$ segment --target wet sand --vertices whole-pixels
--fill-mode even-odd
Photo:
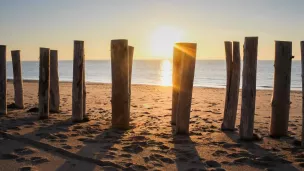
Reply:
[[[87,84],[87,113],[90,119],[88,122],[74,124],[70,121],[72,105],[72,90],[71,83],[60,83],[61,105],[61,112],[57,114],[51,114],[49,120],[38,120],[38,113],[34,110],[28,112],[29,109],[37,107],[38,82],[32,81],[24,83],[24,100],[26,108],[21,110],[13,109],[8,109],[8,115],[0,117],[0,170],[79,170],[210,170],[290,170],[304,170],[304,149],[299,148],[299,142],[301,131],[301,107],[302,101],[301,92],[292,91],[289,128],[289,136],[278,139],[272,139],[268,135],[271,111],[270,103],[272,91],[264,90],[257,90],[255,124],[255,133],[261,136],[263,140],[252,142],[244,142],[239,140],[238,132],[240,116],[240,99],[239,101],[236,132],[221,132],[220,127],[223,116],[225,89],[207,88],[194,87],[189,136],[179,136],[173,134],[175,128],[170,125],[171,113],[171,87],[132,85],[131,110],[131,129],[124,131],[111,128],[111,84]],[[8,82],[8,104],[13,103],[13,84]]]

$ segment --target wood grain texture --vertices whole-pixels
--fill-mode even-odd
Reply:
[[[129,111],[130,113],[131,103],[131,95],[132,79],[132,73],[133,63],[134,47],[132,46],[128,46],[128,51],[129,57],[128,61],[129,59],[129,86],[128,84],[129,88]]]
[[[189,134],[189,128],[190,116],[192,97],[193,85],[195,69],[196,57],[196,51],[197,47],[196,43],[179,43],[175,45],[179,47],[180,47],[182,51],[183,55],[182,56],[182,62],[181,67],[182,71],[181,76],[180,91],[178,100],[177,111],[176,118],[177,116],[176,125],[176,133],[179,134]]]
[[[290,90],[291,74],[292,52],[292,42],[276,41],[275,44],[275,50],[274,73],[274,83],[272,101],[271,103],[272,107],[272,111],[270,131],[270,136],[277,137],[286,136],[288,132],[289,111],[290,107]]]
[[[253,139],[254,117],[255,112],[256,90],[256,79],[257,65],[258,37],[245,37],[244,48],[243,71],[242,95],[241,117],[240,126],[240,138],[244,140],[251,140]]]
[[[239,42],[233,42],[233,53],[232,50],[232,46],[231,42],[225,42],[226,55],[227,71],[227,77],[226,94],[224,116],[223,122],[221,128],[223,130],[227,130],[234,131],[235,129],[235,125],[237,112],[238,100],[239,93],[240,77],[240,47]],[[232,60],[231,58],[232,55]]]
[[[129,104],[130,106],[129,99],[129,61],[128,44],[128,40],[123,39],[111,40],[111,60],[112,82],[112,127],[122,129],[129,129],[130,114],[129,109],[130,109]]]
[[[173,51],[173,57],[172,82],[172,106],[171,123],[172,125],[176,125],[176,121],[177,109],[178,102],[180,90],[181,76],[181,66],[183,54],[184,54],[179,44],[175,44]]]
[[[83,119],[88,120],[89,120],[89,119],[86,113],[86,98],[87,100],[86,96],[87,92],[86,91],[86,79],[85,64],[85,52],[83,55]]]
[[[14,99],[16,107],[22,109],[24,108],[23,97],[23,88],[22,71],[20,55],[20,51],[18,50],[13,50],[15,51],[11,51],[12,61],[13,71],[13,75],[14,93]]]
[[[60,102],[59,83],[58,66],[58,54],[57,50],[51,50],[50,53],[50,111],[56,113],[58,113],[59,112]]]
[[[4,45],[0,45],[0,115],[6,115],[7,113],[7,94],[6,96],[7,86],[6,69],[6,46]]]
[[[49,48],[40,48],[40,56],[39,75],[39,119],[47,119],[49,116],[49,101],[50,87],[49,89],[50,83],[50,52]]]
[[[83,121],[83,88],[84,90],[83,85],[84,85],[83,80],[83,74],[84,68],[83,70],[84,64],[84,41],[74,41],[74,50],[73,69],[73,76],[72,95],[72,121],[75,122],[79,122]]]

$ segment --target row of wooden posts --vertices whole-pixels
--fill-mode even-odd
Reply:
[[[192,95],[197,47],[196,43],[175,43],[173,54],[172,97],[172,114],[171,123],[176,126],[176,134],[188,134],[190,117]],[[116,128],[128,129],[130,120],[131,80],[134,47],[128,45],[128,41],[124,39],[111,40],[112,94],[112,126]],[[275,41],[275,63],[273,97],[271,103],[272,107],[270,135],[274,137],[286,136],[288,131],[289,112],[290,104],[290,82],[292,54],[292,43],[283,41]],[[258,37],[245,37],[243,58],[241,118],[239,134],[241,139],[246,140],[253,140],[256,88],[257,59],[258,53]],[[54,112],[59,112],[59,103],[60,99],[59,90],[58,65],[58,55],[56,50],[51,50],[47,48],[40,48],[39,83],[39,119],[47,119],[49,115],[49,111]],[[223,122],[221,128],[223,130],[234,131],[237,113],[240,78],[240,42],[225,42],[227,74],[226,95]],[[86,113],[85,59],[84,41],[74,41],[73,77],[72,94],[72,120],[75,122],[80,122],[88,119]],[[11,51],[14,77],[15,101],[15,105],[20,108],[24,108],[20,55],[20,51]],[[0,44],[0,114],[7,114],[6,93],[6,46]],[[304,41],[301,42],[302,64],[304,60]],[[302,141],[304,137],[302,132]],[[302,74],[304,70],[302,66]]]

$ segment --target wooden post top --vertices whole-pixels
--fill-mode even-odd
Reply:
[[[16,53],[21,51],[20,50],[11,50],[12,53]]]
[[[179,42],[175,43],[176,46],[180,45],[185,46],[191,48],[196,48],[197,47],[197,43],[183,42]]]
[[[84,43],[84,41],[80,40],[74,40],[74,43]]]
[[[290,41],[283,41],[275,40],[275,43],[293,43]],[[303,42],[303,41],[302,40],[302,42]]]
[[[49,50],[49,48],[41,47],[40,46],[40,50]]]
[[[196,55],[197,43],[196,43],[180,42],[179,43],[175,43],[175,46],[174,47],[178,49],[184,53],[190,56],[191,56],[195,57]]]
[[[120,42],[129,41],[126,39],[115,39],[111,40],[111,42]]]

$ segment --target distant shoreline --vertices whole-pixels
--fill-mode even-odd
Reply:
[[[144,86],[161,87],[172,87],[170,86],[157,85],[147,84],[131,84],[134,86]],[[94,82],[87,81],[86,84],[89,85],[111,85],[111,83]],[[193,87],[198,88],[215,89],[226,89],[223,87],[217,87],[201,86],[195,86]],[[257,88],[257,91],[272,91],[273,89],[273,87],[268,87],[270,88]],[[38,83],[38,80],[28,79],[24,79],[23,82],[32,83]],[[291,89],[292,92],[302,92],[302,90],[295,89]],[[72,83],[72,81],[58,81],[61,83]],[[13,82],[13,79],[7,79],[8,82]],[[240,94],[242,89],[240,86]]]

